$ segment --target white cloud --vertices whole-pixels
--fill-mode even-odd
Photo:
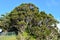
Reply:
[[[59,23],[58,25],[57,23],[57,27],[59,28],[60,31],[60,19],[58,19]]]
[[[2,29],[0,29],[0,32],[2,32]]]
[[[57,27],[60,29],[60,23],[56,25],[58,26]]]

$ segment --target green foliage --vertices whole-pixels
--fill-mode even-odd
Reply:
[[[57,34],[58,33],[58,29],[54,29],[57,28],[56,25],[58,22],[54,17],[54,16],[51,15],[53,14],[47,14],[43,11],[39,12],[38,6],[37,8],[34,4],[29,3],[29,4],[24,3],[26,4],[22,3],[24,4],[22,4],[14,9],[14,10],[9,13],[7,14],[9,15],[2,15],[4,16],[0,18],[0,27],[8,31],[11,27],[16,27],[17,30],[18,28],[18,34],[17,39],[20,40],[21,39],[22,40],[21,37],[24,38],[26,38],[26,40],[36,40],[34,39],[39,40],[46,40],[44,39],[48,40],[50,36],[51,34],[52,36],[51,32],[52,34],[53,32]],[[54,26],[50,26],[53,25],[54,24]],[[52,35],[54,36],[55,34]],[[54,30],[55,30],[55,31],[54,32]],[[23,35],[23,36],[22,37],[22,35]],[[29,37],[28,38],[28,36],[29,36]],[[48,37],[48,38],[47,39],[47,37]],[[57,38],[57,37],[56,36],[56,38]],[[53,38],[54,38],[54,37],[53,37]]]

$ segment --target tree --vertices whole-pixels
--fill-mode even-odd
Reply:
[[[38,7],[33,4],[30,3],[29,4],[25,3],[25,4],[21,4],[20,6],[16,7],[13,11],[10,12],[10,13],[8,13],[8,15],[3,15],[3,17],[2,18],[0,18],[0,25],[2,28],[8,31],[8,30],[11,30],[14,29],[14,28],[17,29],[18,31],[14,30],[14,31],[19,33],[22,34],[23,32],[27,32],[30,36],[33,36],[36,40],[47,40],[50,39],[50,36],[52,36],[52,39],[55,38],[54,36],[56,35],[56,39],[58,36],[57,35],[58,34],[58,29],[54,29],[57,28],[56,25],[59,22],[54,18],[54,16],[52,16],[52,14],[46,14],[44,11],[39,11]],[[52,25],[54,25],[53,27]],[[54,33],[52,34],[52,33]],[[18,35],[20,35],[18,34]],[[53,36],[52,35],[53,35]]]

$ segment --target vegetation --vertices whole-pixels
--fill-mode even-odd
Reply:
[[[16,39],[19,40],[57,40],[58,39],[59,40],[59,36],[58,29],[56,25],[58,23],[59,23],[54,17],[52,14],[47,14],[43,11],[39,11],[39,8],[37,7],[33,4],[29,3],[30,4],[25,3],[23,4],[21,4],[21,5],[17,7],[9,13],[5,15],[2,15],[2,17],[0,17],[0,28],[2,28],[5,33],[5,31],[10,32],[15,32],[16,34]],[[52,25],[53,25],[53,26],[52,27]]]
[[[0,35],[0,40],[17,40],[15,35],[8,36],[2,35],[1,37]]]

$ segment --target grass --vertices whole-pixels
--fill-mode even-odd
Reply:
[[[22,34],[24,38],[30,37],[30,39],[28,40],[36,40],[36,39],[32,37],[34,36],[30,36],[27,32],[23,32]]]
[[[2,35],[1,37],[0,35],[0,40],[17,40],[15,35],[9,35],[11,36],[6,35]]]
[[[25,39],[30,37],[30,39],[28,40],[35,40],[35,38],[27,33],[28,32],[23,32],[22,34],[18,35],[19,36],[13,35],[0,35],[0,40],[17,40],[17,36],[18,37],[19,40],[21,39],[19,38],[24,38],[22,39],[26,38],[24,39],[27,40]]]

